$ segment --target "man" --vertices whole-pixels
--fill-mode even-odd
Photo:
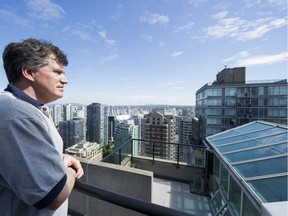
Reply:
[[[68,61],[66,56],[59,48],[48,42],[34,39],[27,39],[20,42],[10,43],[6,47],[3,53],[3,61],[4,67],[9,83],[5,91],[0,94],[0,215],[10,216],[29,215],[55,215],[60,216],[67,215],[68,204],[67,199],[73,188],[75,180],[83,176],[83,170],[79,161],[71,156],[63,154],[63,142],[52,121],[49,115],[49,109],[44,104],[51,102],[63,97],[64,85],[68,83],[64,73],[64,66],[68,66]]]

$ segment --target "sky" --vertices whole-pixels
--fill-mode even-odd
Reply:
[[[56,103],[79,103],[88,105],[94,102],[110,105],[144,105],[148,104],[195,105],[196,91],[207,83],[215,81],[217,73],[225,68],[246,67],[246,80],[251,81],[283,79],[287,77],[287,0],[218,0],[94,0],[0,0],[0,39],[1,57],[5,46],[11,42],[18,42],[27,38],[34,38],[46,40],[57,46],[68,55],[69,65],[64,69],[69,83],[65,86],[64,97]],[[0,63],[0,87],[1,91],[8,85],[1,58]]]

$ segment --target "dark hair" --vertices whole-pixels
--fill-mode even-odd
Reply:
[[[59,64],[66,66],[68,65],[68,61],[67,57],[58,47],[53,45],[53,44],[43,40],[39,40],[31,38],[27,38],[21,42],[13,42],[8,44],[5,48],[2,56],[3,60],[4,67],[8,81],[12,84],[19,80],[22,76],[22,68],[25,67],[35,72],[39,70],[42,67],[48,64],[49,57],[52,53]]]

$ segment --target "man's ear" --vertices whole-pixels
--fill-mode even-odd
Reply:
[[[22,74],[24,78],[30,80],[30,81],[34,81],[34,73],[31,69],[24,67],[22,69]]]

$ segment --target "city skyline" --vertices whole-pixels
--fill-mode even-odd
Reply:
[[[64,98],[54,102],[59,104],[76,103],[87,105],[95,102],[111,106],[159,104],[176,105],[195,105],[195,93],[202,86],[215,80],[216,74],[225,68],[246,67],[246,81],[282,79],[287,79],[287,2],[283,0],[244,0],[236,2],[225,1],[213,2],[205,0],[185,0],[131,1],[127,0],[111,1],[90,0],[83,2],[72,2],[49,0],[0,0],[0,30],[6,34],[1,34],[0,38],[1,54],[8,43],[30,37],[47,40],[60,47],[68,56],[69,64],[65,71],[69,84],[65,87]],[[0,77],[0,85],[1,91],[6,87],[7,83],[1,58]]]

